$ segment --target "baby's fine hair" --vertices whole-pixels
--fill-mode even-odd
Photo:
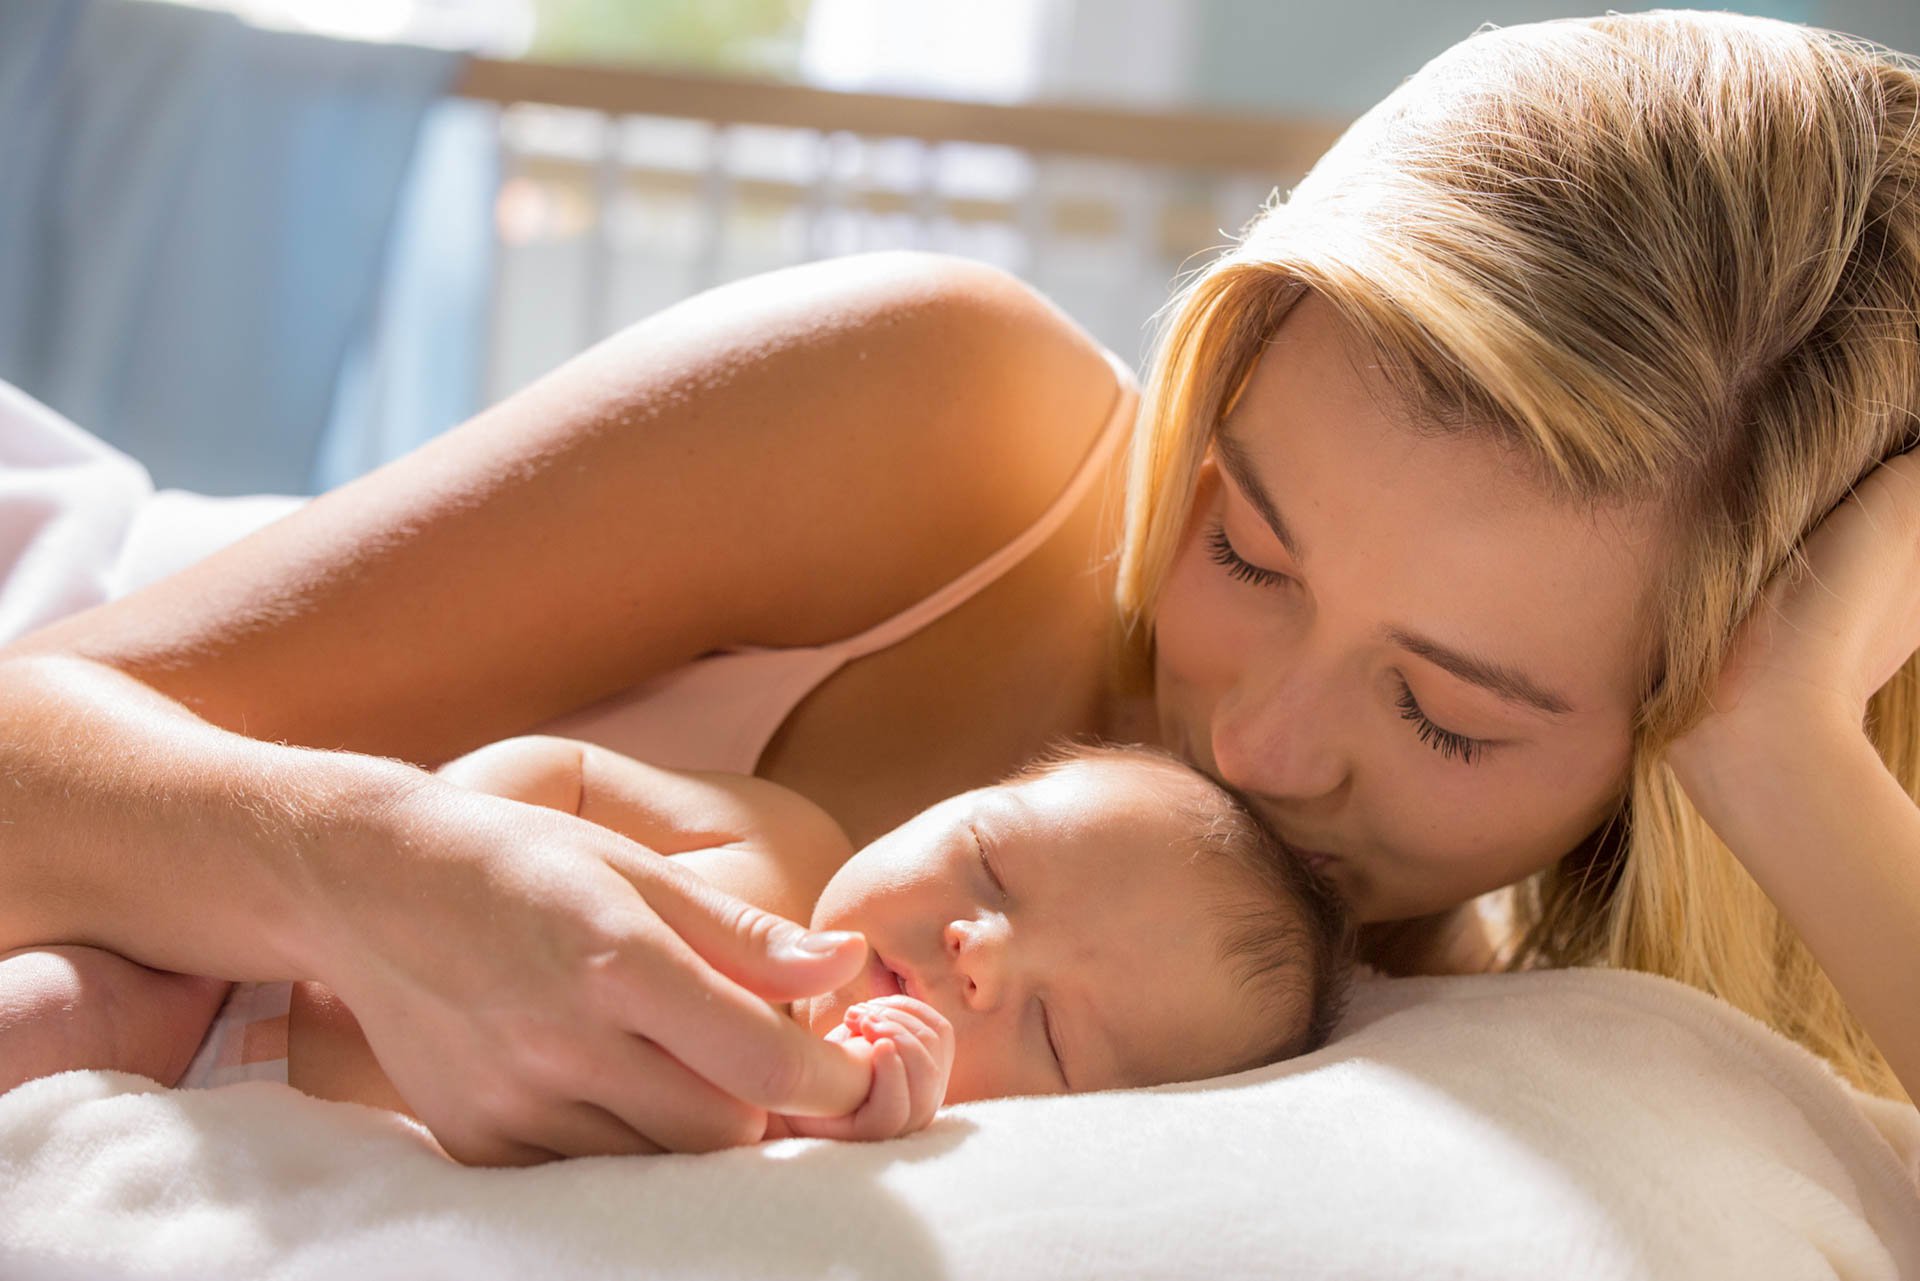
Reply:
[[[1149,746],[1077,739],[1050,745],[1007,781],[1044,778],[1076,763],[1102,759],[1137,760],[1202,785],[1183,789],[1173,804],[1190,825],[1193,856],[1225,858],[1233,870],[1228,887],[1214,897],[1215,915],[1224,925],[1219,958],[1262,1006],[1265,1037],[1244,1060],[1223,1070],[1222,1074],[1248,1070],[1311,1052],[1326,1044],[1346,1007],[1353,969],[1355,926],[1344,901],[1257,817],[1242,795],[1167,751]]]

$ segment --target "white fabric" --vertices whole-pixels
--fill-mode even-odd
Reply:
[[[97,604],[112,595],[112,574],[134,519],[154,491],[146,469],[10,385],[0,381],[0,643],[4,643],[57,618]]]
[[[212,498],[177,490],[155,491],[146,468],[9,384],[0,381],[0,645],[52,621],[136,589],[297,508],[304,499],[281,496]]]
[[[1063,1098],[988,1101],[947,1109],[927,1132],[881,1145],[792,1140],[705,1156],[597,1159],[512,1171],[460,1169],[427,1152],[393,1114],[305,1098],[282,1086],[251,1083],[213,1091],[165,1091],[135,1076],[71,1072],[0,1095],[0,1274],[10,1278],[218,1277],[489,1278],[551,1277],[1192,1278],[1775,1278],[1920,1276],[1920,1115],[1855,1093],[1810,1055],[1737,1012],[1677,983],[1641,975],[1590,971],[1363,983],[1337,1042],[1312,1056],[1216,1082]]]

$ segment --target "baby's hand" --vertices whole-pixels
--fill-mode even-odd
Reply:
[[[891,995],[860,1003],[847,1010],[842,1023],[827,1034],[826,1041],[842,1044],[871,1063],[872,1084],[867,1098],[853,1114],[843,1117],[789,1117],[786,1122],[795,1135],[848,1140],[881,1140],[906,1134],[928,1125],[943,1100],[953,1063],[956,1036],[948,1020],[926,1003],[904,995]]]

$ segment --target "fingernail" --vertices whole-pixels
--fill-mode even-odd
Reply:
[[[831,955],[848,940],[858,937],[855,933],[843,931],[808,932],[804,931],[785,945],[788,951],[810,959]]]

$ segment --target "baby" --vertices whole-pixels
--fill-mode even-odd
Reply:
[[[1308,1052],[1325,1042],[1345,997],[1351,927],[1337,898],[1269,835],[1232,793],[1168,754],[1140,747],[1076,746],[1057,750],[1001,782],[936,804],[856,853],[832,819],[793,792],[758,778],[664,770],[570,739],[531,737],[498,742],[442,767],[442,775],[465,787],[577,812],[678,860],[736,897],[822,930],[858,930],[871,946],[867,968],[848,987],[781,1007],[786,1014],[871,1067],[869,1097],[848,1117],[771,1116],[765,1137],[890,1138],[925,1126],[944,1102],[1144,1086],[1224,1075]],[[189,1088],[246,1079],[281,1079],[309,1093],[406,1111],[344,1006],[317,984],[237,984],[180,1085]]]

